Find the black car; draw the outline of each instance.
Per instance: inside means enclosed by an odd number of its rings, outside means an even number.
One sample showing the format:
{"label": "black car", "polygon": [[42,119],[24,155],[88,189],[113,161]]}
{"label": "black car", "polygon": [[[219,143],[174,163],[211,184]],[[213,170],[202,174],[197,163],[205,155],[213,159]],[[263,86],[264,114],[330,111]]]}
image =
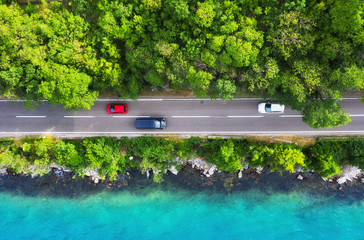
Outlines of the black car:
{"label": "black car", "polygon": [[166,119],[164,118],[140,118],[136,119],[136,128],[139,129],[165,129],[166,127]]}

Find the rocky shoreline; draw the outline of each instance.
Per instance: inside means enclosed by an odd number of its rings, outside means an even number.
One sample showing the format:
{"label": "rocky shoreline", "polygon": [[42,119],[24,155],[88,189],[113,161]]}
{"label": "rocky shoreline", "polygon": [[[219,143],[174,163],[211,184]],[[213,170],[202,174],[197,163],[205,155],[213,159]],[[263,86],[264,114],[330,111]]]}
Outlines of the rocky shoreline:
{"label": "rocky shoreline", "polygon": [[[167,189],[183,189],[191,191],[207,191],[225,193],[241,192],[256,189],[269,193],[274,192],[280,192],[297,191],[317,195],[322,194],[342,198],[349,198],[355,200],[364,200],[364,174],[357,169],[343,169],[343,173],[347,175],[327,179],[323,179],[318,173],[312,172],[302,172],[298,171],[294,173],[285,172],[281,173],[275,172],[270,172],[268,168],[252,168],[247,166],[240,172],[233,174],[219,171],[212,165],[207,164],[203,161],[195,159],[184,163],[182,168],[179,172],[174,168],[172,168],[164,174],[164,181],[159,184],[154,182],[151,178],[152,171],[148,174],[143,174],[137,169],[131,169],[124,174],[119,174],[114,181],[102,180],[96,176],[97,172],[90,170],[84,178],[77,176],[71,171],[60,166],[52,166],[51,171],[43,176],[36,176],[16,174],[8,170],[0,172],[0,191],[8,191],[31,196],[37,196],[41,195],[55,197],[79,197],[85,194],[91,194],[103,191],[120,191],[127,190],[135,192],[148,187]],[[341,180],[344,177],[346,181]]]}

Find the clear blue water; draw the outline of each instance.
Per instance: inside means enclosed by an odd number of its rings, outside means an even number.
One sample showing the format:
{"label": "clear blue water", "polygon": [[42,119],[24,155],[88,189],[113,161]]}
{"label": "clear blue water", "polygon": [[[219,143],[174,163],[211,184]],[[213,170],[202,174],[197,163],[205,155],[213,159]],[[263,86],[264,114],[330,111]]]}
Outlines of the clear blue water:
{"label": "clear blue water", "polygon": [[149,189],[137,193],[129,192],[117,192],[111,193],[105,192],[74,199],[63,198],[31,197],[17,195],[7,192],[0,193],[0,239],[103,239],[231,239],[351,239],[364,239],[364,209],[363,202],[349,202],[326,197],[314,197],[299,193],[280,193],[268,195],[257,191],[251,191],[229,195],[223,194],[192,193],[187,191],[163,191],[159,189]]}

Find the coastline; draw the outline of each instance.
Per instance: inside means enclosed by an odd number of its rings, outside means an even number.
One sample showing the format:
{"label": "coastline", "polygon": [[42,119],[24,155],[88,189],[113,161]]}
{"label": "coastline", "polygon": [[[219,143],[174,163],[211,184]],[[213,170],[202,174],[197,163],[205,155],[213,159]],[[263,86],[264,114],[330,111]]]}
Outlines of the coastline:
{"label": "coastline", "polygon": [[136,168],[131,169],[124,174],[119,174],[114,181],[105,180],[95,183],[91,177],[81,177],[76,175],[72,172],[64,172],[60,175],[54,167],[50,173],[40,176],[33,177],[29,175],[17,174],[10,172],[0,175],[0,191],[5,193],[5,191],[32,197],[35,196],[76,198],[105,191],[132,191],[137,194],[138,191],[147,188],[160,188],[164,190],[182,189],[194,192],[205,191],[213,193],[232,194],[251,190],[255,189],[270,194],[280,192],[289,192],[293,191],[315,195],[320,195],[331,196],[340,199],[347,199],[355,201],[364,199],[364,187],[362,174],[357,178],[342,184],[337,183],[335,178],[331,178],[326,181],[317,173],[313,172],[299,172],[295,173],[283,172],[281,173],[268,171],[266,168],[258,171],[254,168],[249,167],[239,173],[233,174],[221,171],[217,171],[212,175],[208,177],[203,174],[203,171],[193,168],[191,164],[187,163],[182,168],[176,175],[168,171],[164,176],[164,181],[161,183],[156,183]]}

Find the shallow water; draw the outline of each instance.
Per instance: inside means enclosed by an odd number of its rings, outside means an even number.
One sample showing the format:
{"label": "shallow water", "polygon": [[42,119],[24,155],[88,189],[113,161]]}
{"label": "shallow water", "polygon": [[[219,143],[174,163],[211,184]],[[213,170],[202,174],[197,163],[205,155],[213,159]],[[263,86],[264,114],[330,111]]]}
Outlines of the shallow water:
{"label": "shallow water", "polygon": [[0,225],[1,239],[125,239],[280,239],[364,239],[364,207],[362,201],[353,201],[339,200],[333,197],[317,196],[294,192],[286,193],[263,193],[257,190],[250,190],[243,193],[222,194],[202,192],[198,193],[185,190],[169,190],[151,187],[136,191],[106,192],[75,198],[32,197],[6,192],[0,192],[0,212],[1,218]]}

